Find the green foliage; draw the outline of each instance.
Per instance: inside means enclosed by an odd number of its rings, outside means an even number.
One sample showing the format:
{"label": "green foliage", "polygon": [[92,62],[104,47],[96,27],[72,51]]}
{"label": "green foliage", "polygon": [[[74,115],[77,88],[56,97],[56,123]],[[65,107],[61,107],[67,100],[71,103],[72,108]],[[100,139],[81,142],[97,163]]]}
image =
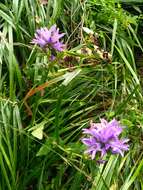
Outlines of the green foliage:
{"label": "green foliage", "polygon": [[[136,61],[136,51],[143,51],[142,44],[138,35],[138,21],[141,16],[137,17],[122,9],[121,5],[113,0],[108,1],[104,0],[97,1],[95,0],[84,1],[72,0],[49,0],[44,4],[39,0],[11,0],[13,1],[6,0],[0,2],[0,117],[0,189],[17,190],[31,189],[38,190],[90,190],[123,189],[121,190],[134,189],[139,190],[143,189],[142,174],[143,165],[142,144],[143,123],[142,110],[142,102],[143,104],[141,77]],[[123,135],[130,139],[130,151],[122,158],[116,155],[111,155],[105,164],[100,165],[95,161],[90,160],[84,153],[85,148],[80,141],[81,137],[81,132],[84,127],[88,127],[90,120],[98,121],[100,117],[105,117],[110,120],[114,117],[120,119],[122,124],[126,126]],[[39,48],[30,43],[34,35],[35,29],[45,26],[48,27],[55,23],[66,34],[64,38],[67,45],[67,51],[57,54],[56,60],[50,61],[46,53]],[[113,57],[108,59],[103,57],[103,50]],[[93,31],[94,35],[86,33],[82,27],[88,27],[89,31]],[[95,48],[98,44],[99,51]]]}

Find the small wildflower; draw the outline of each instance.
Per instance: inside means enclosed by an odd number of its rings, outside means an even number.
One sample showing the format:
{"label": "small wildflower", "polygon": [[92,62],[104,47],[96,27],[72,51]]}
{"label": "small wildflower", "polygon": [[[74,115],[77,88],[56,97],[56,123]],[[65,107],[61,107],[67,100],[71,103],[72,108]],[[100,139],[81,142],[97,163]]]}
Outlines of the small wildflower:
{"label": "small wildflower", "polygon": [[50,61],[53,61],[57,58],[53,55],[50,56]]}
{"label": "small wildflower", "polygon": [[101,161],[105,154],[107,154],[110,150],[112,154],[119,154],[123,157],[125,151],[129,150],[129,145],[126,143],[130,140],[126,139],[120,139],[119,136],[121,134],[122,130],[122,128],[118,121],[114,119],[112,121],[108,122],[104,119],[99,120],[102,122],[98,123],[95,123],[91,122],[90,125],[91,127],[88,129],[83,129],[83,134],[87,134],[90,136],[87,138],[83,138],[82,141],[87,147],[87,150],[84,152],[91,156],[91,159],[94,159],[97,153],[99,153]]}
{"label": "small wildflower", "polygon": [[32,41],[33,44],[37,44],[38,45],[42,48],[44,48],[48,47],[55,50],[59,51],[63,51],[65,47],[65,46],[62,42],[58,41],[66,34],[62,33],[60,35],[59,30],[56,26],[57,25],[53,25],[50,29],[44,28],[43,28],[36,30],[35,37]]}

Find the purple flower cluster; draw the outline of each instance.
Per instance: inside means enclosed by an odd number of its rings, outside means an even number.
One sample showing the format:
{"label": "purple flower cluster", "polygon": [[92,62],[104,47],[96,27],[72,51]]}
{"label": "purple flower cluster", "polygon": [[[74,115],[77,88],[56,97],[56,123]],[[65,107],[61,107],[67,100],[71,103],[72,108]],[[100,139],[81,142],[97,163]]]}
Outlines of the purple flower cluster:
{"label": "purple flower cluster", "polygon": [[62,33],[60,35],[59,30],[56,26],[57,25],[53,25],[50,29],[45,28],[37,29],[35,34],[35,38],[32,41],[33,44],[38,44],[41,48],[45,48],[48,47],[54,49],[58,51],[63,51],[65,47],[65,45],[59,41],[59,40],[66,34]]}
{"label": "purple flower cluster", "polygon": [[113,154],[119,154],[122,156],[124,155],[124,151],[130,150],[129,149],[129,145],[126,143],[130,140],[126,139],[120,139],[119,136],[121,134],[122,130],[122,128],[117,120],[113,119],[112,121],[108,122],[104,119],[99,120],[102,122],[98,123],[95,123],[91,122],[91,127],[88,129],[83,129],[83,134],[87,134],[90,136],[87,138],[83,138],[82,141],[87,147],[87,150],[84,152],[91,156],[91,159],[94,159],[97,153],[98,153],[101,159],[102,159],[104,155],[108,153],[109,151]]}

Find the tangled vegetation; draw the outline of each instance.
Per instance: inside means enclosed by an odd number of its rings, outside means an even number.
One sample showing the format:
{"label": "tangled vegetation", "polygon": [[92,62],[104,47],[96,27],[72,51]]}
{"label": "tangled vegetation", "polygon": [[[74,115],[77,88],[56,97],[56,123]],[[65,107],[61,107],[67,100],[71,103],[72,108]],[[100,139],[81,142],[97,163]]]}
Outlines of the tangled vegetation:
{"label": "tangled vegetation", "polygon": [[[96,0],[1,0],[0,5],[0,190],[120,190],[143,190],[143,184],[143,105],[143,84],[142,80],[143,70],[142,62],[143,56],[142,17],[143,5],[142,1]],[[110,121],[117,119],[122,127],[122,135],[120,126],[105,129],[108,124],[103,119],[99,125],[100,118]],[[98,145],[98,154],[102,151],[105,161],[101,163],[97,161],[95,147],[95,138]],[[92,132],[92,143],[88,141],[83,133],[83,128],[88,134]],[[86,148],[85,143],[92,148],[88,153],[92,154],[92,159],[85,152]],[[104,128],[103,133],[99,135],[100,126]],[[108,143],[107,148],[104,136],[105,131]],[[125,140],[121,142],[118,138],[119,134]],[[88,128],[93,120],[92,130],[84,128]],[[105,156],[106,151],[111,151]]]}

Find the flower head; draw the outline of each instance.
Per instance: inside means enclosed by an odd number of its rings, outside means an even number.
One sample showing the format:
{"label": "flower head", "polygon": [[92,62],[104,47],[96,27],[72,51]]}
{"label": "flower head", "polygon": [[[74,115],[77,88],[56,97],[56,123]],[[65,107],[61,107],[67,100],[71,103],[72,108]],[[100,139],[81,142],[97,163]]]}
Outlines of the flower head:
{"label": "flower head", "polygon": [[95,123],[91,122],[90,125],[91,127],[88,129],[83,129],[83,134],[86,134],[90,136],[87,138],[83,138],[82,141],[87,147],[87,149],[85,152],[91,156],[91,160],[92,158],[93,160],[98,152],[100,153],[101,160],[102,159],[104,155],[108,153],[110,151],[114,154],[119,154],[122,156],[124,155],[124,151],[126,151],[129,149],[129,145],[126,143],[130,140],[126,139],[120,139],[119,136],[121,134],[122,130],[122,128],[117,120],[113,119],[112,121],[108,122],[104,119],[99,120],[102,122],[98,123]]}
{"label": "flower head", "polygon": [[45,48],[48,47],[54,49],[58,51],[63,51],[65,47],[65,46],[62,42],[58,41],[66,34],[62,33],[60,35],[59,30],[56,26],[57,25],[53,25],[50,29],[45,28],[37,29],[35,35],[35,37],[32,41],[33,44],[38,44],[41,48]]}

